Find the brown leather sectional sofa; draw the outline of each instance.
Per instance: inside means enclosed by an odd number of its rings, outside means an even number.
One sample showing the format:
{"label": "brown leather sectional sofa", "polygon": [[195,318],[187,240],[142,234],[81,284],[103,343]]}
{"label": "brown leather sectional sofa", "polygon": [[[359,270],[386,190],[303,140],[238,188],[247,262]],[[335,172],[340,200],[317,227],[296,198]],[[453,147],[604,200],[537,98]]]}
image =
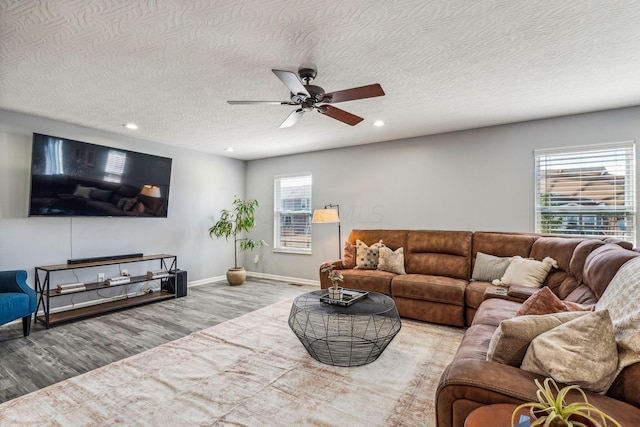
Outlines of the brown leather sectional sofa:
{"label": "brown leather sectional sofa", "polygon": [[[335,268],[340,269],[344,277],[343,287],[380,292],[393,297],[401,316],[436,323],[469,327],[454,359],[441,378],[436,397],[438,427],[463,427],[466,416],[476,407],[496,403],[519,403],[536,400],[534,379],[540,376],[515,367],[486,361],[486,355],[491,337],[502,320],[513,317],[522,303],[538,289],[511,284],[506,295],[497,294],[492,283],[470,280],[477,253],[481,252],[499,257],[516,256],[540,260],[548,256],[558,261],[558,268],[551,271],[544,282],[560,299],[581,304],[595,304],[619,268],[626,262],[640,254],[632,250],[629,243],[610,238],[556,237],[516,233],[415,230],[352,230],[348,240],[354,245],[358,239],[370,246],[380,240],[392,250],[403,247],[406,276],[375,270],[345,269],[341,261],[333,262]],[[590,402],[612,415],[624,426],[640,426],[640,362],[623,370],[605,395],[587,392]],[[331,284],[325,273],[320,273],[321,288],[328,288]]]}

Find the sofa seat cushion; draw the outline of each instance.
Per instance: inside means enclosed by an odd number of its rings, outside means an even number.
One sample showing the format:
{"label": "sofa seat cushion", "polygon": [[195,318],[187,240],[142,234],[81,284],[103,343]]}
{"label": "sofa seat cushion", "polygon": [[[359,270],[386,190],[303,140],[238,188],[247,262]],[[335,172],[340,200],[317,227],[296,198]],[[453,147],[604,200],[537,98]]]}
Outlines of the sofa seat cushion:
{"label": "sofa seat cushion", "polygon": [[5,293],[0,293],[0,325],[23,317],[28,315],[32,312],[29,308],[29,295],[25,293],[20,293],[9,292]]}
{"label": "sofa seat cushion", "polygon": [[392,273],[375,270],[346,270],[339,270],[343,275],[343,280],[342,284],[343,288],[377,292],[391,297],[391,281],[396,275]]}
{"label": "sofa seat cushion", "polygon": [[455,279],[447,277],[415,274],[395,276],[392,282],[392,296],[418,300],[422,300],[445,303],[455,305],[464,306],[464,294],[468,281],[459,279]]}
{"label": "sofa seat cushion", "polygon": [[472,325],[476,325],[480,324],[493,326],[497,328],[502,320],[513,318],[520,307],[522,303],[496,298],[491,298],[483,302],[480,306],[474,317]]}
{"label": "sofa seat cushion", "polygon": [[478,325],[480,324],[469,327],[465,332],[465,334],[455,356],[455,361],[466,360],[486,360],[487,356],[487,352],[491,340],[496,330],[496,327],[488,325]]}
{"label": "sofa seat cushion", "polygon": [[477,309],[484,300],[484,295],[486,290],[492,288],[496,288],[491,283],[482,281],[474,281],[470,282],[465,291],[465,305],[472,308]]}

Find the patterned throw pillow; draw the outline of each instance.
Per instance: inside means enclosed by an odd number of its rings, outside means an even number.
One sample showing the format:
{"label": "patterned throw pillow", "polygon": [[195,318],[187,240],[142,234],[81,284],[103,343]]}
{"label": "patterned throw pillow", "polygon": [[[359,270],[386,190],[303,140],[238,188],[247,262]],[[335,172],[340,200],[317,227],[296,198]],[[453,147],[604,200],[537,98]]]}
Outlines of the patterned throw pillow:
{"label": "patterned throw pillow", "polygon": [[390,272],[403,275],[406,274],[404,266],[404,261],[403,248],[401,247],[394,251],[389,248],[385,246],[381,246],[379,250],[379,260],[377,270]]}
{"label": "patterned throw pillow", "polygon": [[379,249],[384,246],[384,245],[381,239],[378,243],[375,243],[369,247],[365,243],[360,240],[356,240],[356,268],[366,270],[376,270],[377,268],[379,257]]}

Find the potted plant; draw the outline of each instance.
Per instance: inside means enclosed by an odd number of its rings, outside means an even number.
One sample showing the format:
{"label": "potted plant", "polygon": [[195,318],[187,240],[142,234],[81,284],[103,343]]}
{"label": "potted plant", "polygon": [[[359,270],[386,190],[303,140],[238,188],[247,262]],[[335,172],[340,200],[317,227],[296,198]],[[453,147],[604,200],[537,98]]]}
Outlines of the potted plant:
{"label": "potted plant", "polygon": [[[525,408],[530,408],[532,421],[530,426],[559,427],[603,427],[611,425],[621,427],[621,425],[610,416],[590,404],[584,391],[578,385],[569,385],[560,389],[552,378],[546,378],[542,386],[538,380],[534,380],[537,387],[536,395],[539,402],[528,402],[517,407],[512,414],[511,425],[516,425],[516,417],[519,410]],[[567,404],[564,399],[571,390],[576,390],[582,396],[582,401],[575,402]]]}
{"label": "potted plant", "polygon": [[233,236],[234,246],[234,267],[228,270],[226,276],[230,285],[240,285],[244,282],[246,275],[244,268],[238,265],[237,256],[238,247],[242,251],[248,251],[260,246],[267,245],[264,240],[257,241],[246,237],[242,238],[237,236],[243,232],[247,232],[256,227],[255,216],[255,210],[259,205],[257,200],[243,200],[236,197],[233,203],[233,207],[232,211],[224,209],[220,211],[220,219],[208,230],[211,237],[224,238],[228,240]]}
{"label": "potted plant", "polygon": [[328,277],[332,284],[332,286],[329,290],[329,298],[334,299],[342,299],[343,290],[342,287],[339,287],[339,283],[343,281],[344,278],[341,272],[335,269],[333,264],[329,262],[326,262],[321,265],[321,272],[328,273]]}

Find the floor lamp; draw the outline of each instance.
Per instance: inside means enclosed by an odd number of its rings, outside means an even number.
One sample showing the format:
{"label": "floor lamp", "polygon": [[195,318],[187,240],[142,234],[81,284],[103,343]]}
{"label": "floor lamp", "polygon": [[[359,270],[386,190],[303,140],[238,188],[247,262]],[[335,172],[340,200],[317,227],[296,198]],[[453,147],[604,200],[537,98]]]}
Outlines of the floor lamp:
{"label": "floor lamp", "polygon": [[339,259],[342,258],[341,237],[341,229],[339,213],[339,205],[328,204],[330,205],[324,205],[324,209],[316,209],[313,214],[312,223],[338,223],[339,245]]}

